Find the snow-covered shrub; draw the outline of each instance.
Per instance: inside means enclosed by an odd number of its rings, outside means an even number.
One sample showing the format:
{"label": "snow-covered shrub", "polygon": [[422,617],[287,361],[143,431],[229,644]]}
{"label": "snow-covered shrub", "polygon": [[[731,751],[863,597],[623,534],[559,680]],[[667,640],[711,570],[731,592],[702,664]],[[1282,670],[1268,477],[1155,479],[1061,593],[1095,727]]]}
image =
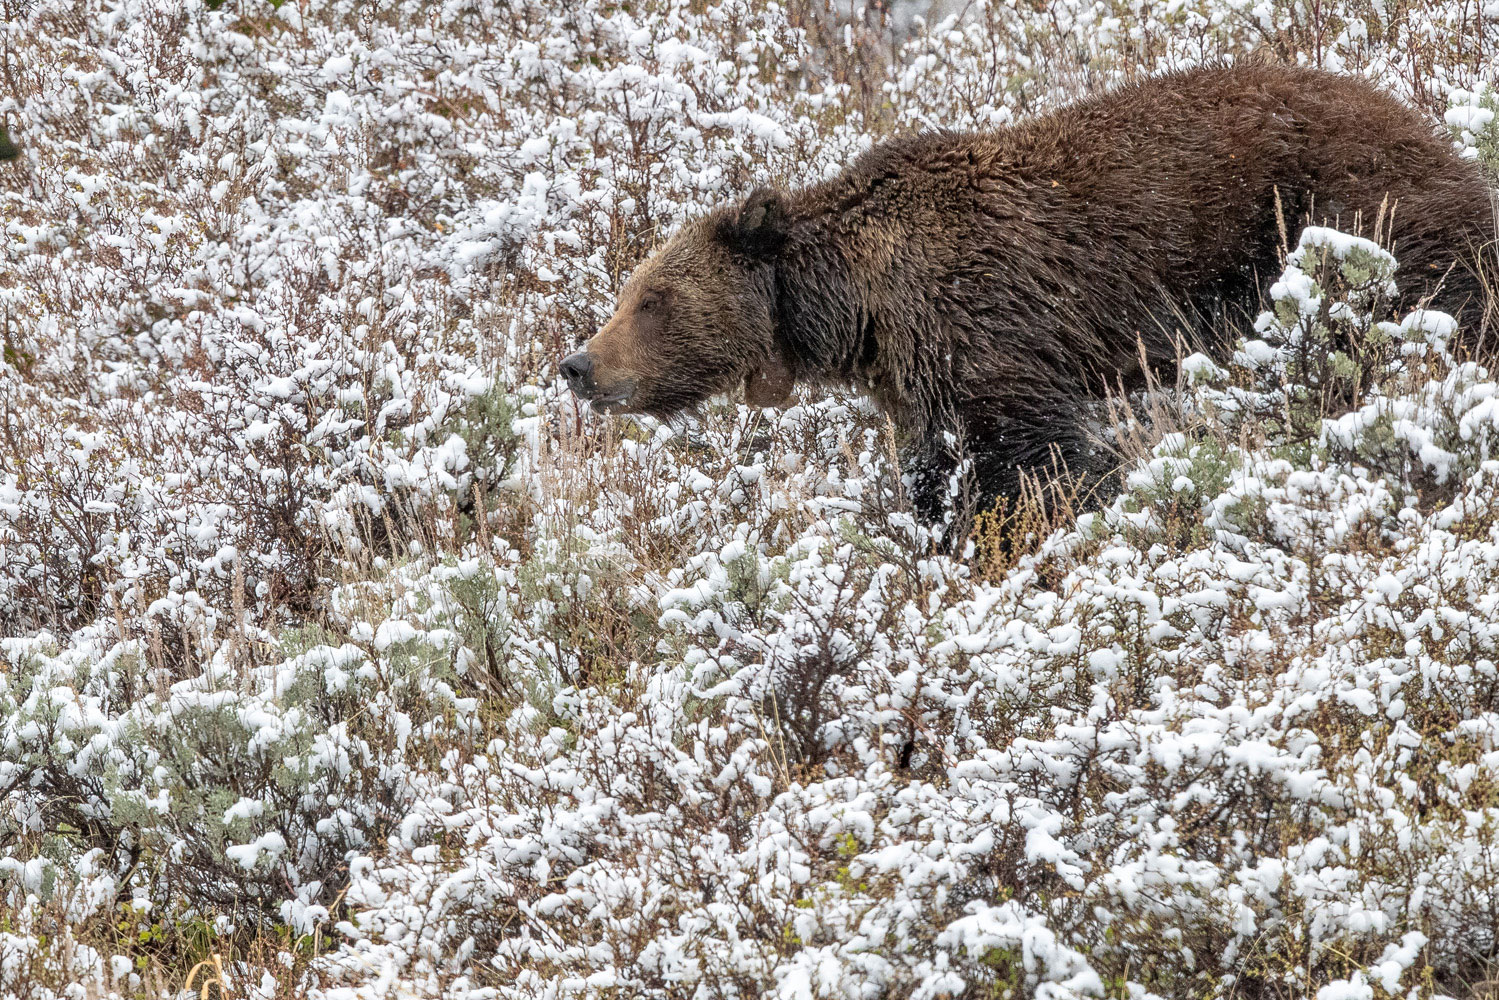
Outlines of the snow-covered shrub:
{"label": "snow-covered shrub", "polygon": [[1396,291],[1396,261],[1373,241],[1316,226],[1304,229],[1280,279],[1269,287],[1270,308],[1255,321],[1254,336],[1238,343],[1229,370],[1220,369],[1200,354],[1188,359],[1185,366],[1198,402],[1229,432],[1255,425],[1284,448],[1301,449],[1302,454],[1320,434],[1322,418],[1337,415],[1361,403],[1400,355],[1398,329],[1385,321]]}
{"label": "snow-covered shrub", "polygon": [[1449,96],[1450,104],[1445,114],[1445,121],[1462,155],[1478,161],[1491,176],[1499,176],[1499,127],[1494,124],[1499,111],[1499,95],[1487,82],[1481,82],[1471,90],[1456,89]]}
{"label": "snow-covered shrub", "polygon": [[[1222,453],[1234,443],[1258,442],[1298,465],[1327,462],[1355,463],[1388,483],[1434,499],[1451,494],[1451,487],[1487,462],[1490,446],[1481,426],[1488,420],[1489,374],[1483,366],[1454,358],[1456,325],[1450,315],[1423,309],[1396,320],[1387,319],[1399,276],[1395,259],[1372,241],[1310,226],[1303,232],[1280,280],[1270,286],[1271,308],[1256,321],[1254,337],[1241,340],[1225,368],[1198,354],[1184,365],[1191,405],[1206,416],[1214,437],[1190,450]],[[1136,488],[1156,488],[1171,479],[1169,466],[1183,459],[1168,452],[1130,476]]]}
{"label": "snow-covered shrub", "polygon": [[407,754],[412,733],[442,724],[442,713],[459,704],[447,683],[445,636],[438,632],[402,638],[387,624],[371,640],[378,655],[351,644],[328,646],[310,631],[289,635],[273,667],[250,666],[252,637],[209,663],[201,678],[174,685],[146,643],[115,646],[103,656],[80,649],[61,655],[46,641],[10,644],[6,671],[0,675],[0,777],[7,807],[0,834],[33,844],[50,866],[11,885],[11,891],[52,894],[52,868],[70,869],[84,852],[101,852],[114,861],[127,884],[232,925],[269,918],[309,931],[343,889],[346,851],[370,847],[409,807]]}

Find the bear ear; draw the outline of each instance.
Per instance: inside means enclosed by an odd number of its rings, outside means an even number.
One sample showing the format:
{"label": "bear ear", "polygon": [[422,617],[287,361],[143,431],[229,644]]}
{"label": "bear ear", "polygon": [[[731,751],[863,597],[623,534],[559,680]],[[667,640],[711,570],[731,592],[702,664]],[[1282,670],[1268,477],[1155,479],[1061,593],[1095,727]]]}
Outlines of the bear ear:
{"label": "bear ear", "polygon": [[747,374],[745,378],[745,403],[751,407],[780,407],[788,401],[795,383],[794,371],[780,352],[774,352],[766,360]]}
{"label": "bear ear", "polygon": [[726,221],[720,232],[726,244],[736,252],[753,257],[766,257],[778,251],[788,236],[788,222],[784,200],[781,194],[772,188],[761,186],[751,193],[737,213]]}

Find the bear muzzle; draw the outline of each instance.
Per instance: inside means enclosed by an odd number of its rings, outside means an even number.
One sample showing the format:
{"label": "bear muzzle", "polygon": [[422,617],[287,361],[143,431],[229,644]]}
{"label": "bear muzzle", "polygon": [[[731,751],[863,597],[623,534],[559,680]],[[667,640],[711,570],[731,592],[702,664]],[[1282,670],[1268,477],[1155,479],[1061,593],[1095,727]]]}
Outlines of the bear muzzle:
{"label": "bear muzzle", "polygon": [[620,412],[626,409],[635,389],[635,379],[624,379],[609,385],[601,385],[596,377],[597,368],[594,356],[585,349],[570,355],[561,362],[559,370],[567,381],[572,392],[581,399],[587,400],[595,411],[601,413]]}

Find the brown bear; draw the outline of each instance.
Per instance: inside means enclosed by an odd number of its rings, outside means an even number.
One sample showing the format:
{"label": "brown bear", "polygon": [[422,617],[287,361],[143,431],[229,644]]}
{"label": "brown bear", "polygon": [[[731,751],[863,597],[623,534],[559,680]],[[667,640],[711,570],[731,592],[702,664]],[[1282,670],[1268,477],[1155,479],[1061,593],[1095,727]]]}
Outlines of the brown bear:
{"label": "brown bear", "polygon": [[1479,255],[1495,238],[1494,212],[1485,181],[1422,114],[1362,80],[1311,69],[1252,63],[1190,70],[1144,80],[993,132],[924,132],[883,141],[834,178],[790,193],[761,187],[738,208],[721,208],[688,225],[630,276],[611,320],[560,366],[575,393],[601,411],[670,415],[743,382],[750,405],[779,404],[797,381],[847,383],[867,392],[909,437],[907,457],[918,511],[939,517],[957,481],[981,502],[1018,492],[1022,475],[1052,472],[1058,457],[1074,474],[1100,476],[1110,471],[1090,443],[1079,400],[1141,385],[1148,368],[1168,371],[1184,349],[1222,349],[1223,329],[1257,309],[1260,285],[1280,272],[1281,225],[1317,221],[1351,229],[1391,210],[1398,282],[1407,305],[1428,297],[1473,327],[1485,321]]}

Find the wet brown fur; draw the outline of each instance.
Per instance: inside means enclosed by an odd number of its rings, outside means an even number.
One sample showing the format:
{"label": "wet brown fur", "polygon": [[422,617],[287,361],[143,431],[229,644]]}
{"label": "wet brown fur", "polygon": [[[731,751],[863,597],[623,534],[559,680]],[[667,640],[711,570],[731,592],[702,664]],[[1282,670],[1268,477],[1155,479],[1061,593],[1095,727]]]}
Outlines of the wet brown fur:
{"label": "wet brown fur", "polygon": [[1370,228],[1383,203],[1392,206],[1398,284],[1408,305],[1436,291],[1436,304],[1477,326],[1484,302],[1473,260],[1495,234],[1491,196],[1475,165],[1461,159],[1425,116],[1363,81],[1313,70],[1254,63],[1179,72],[1098,95],[1008,128],[984,133],[928,132],[884,141],[834,179],[783,195],[763,188],[738,209],[721,209],[687,226],[630,279],[613,320],[586,345],[597,361],[600,391],[619,386],[630,399],[606,408],[668,415],[745,380],[753,402],[774,402],[797,380],[849,382],[866,390],[911,437],[920,506],[933,514],[941,509],[948,473],[964,455],[974,460],[973,480],[984,499],[1017,491],[1020,474],[1048,470],[1056,453],[1075,471],[1102,472],[1085,441],[1078,399],[1140,384],[1142,347],[1150,367],[1169,370],[1183,346],[1222,351],[1213,334],[1256,309],[1259,289],[1280,269],[1277,200],[1293,235],[1307,221]]}

